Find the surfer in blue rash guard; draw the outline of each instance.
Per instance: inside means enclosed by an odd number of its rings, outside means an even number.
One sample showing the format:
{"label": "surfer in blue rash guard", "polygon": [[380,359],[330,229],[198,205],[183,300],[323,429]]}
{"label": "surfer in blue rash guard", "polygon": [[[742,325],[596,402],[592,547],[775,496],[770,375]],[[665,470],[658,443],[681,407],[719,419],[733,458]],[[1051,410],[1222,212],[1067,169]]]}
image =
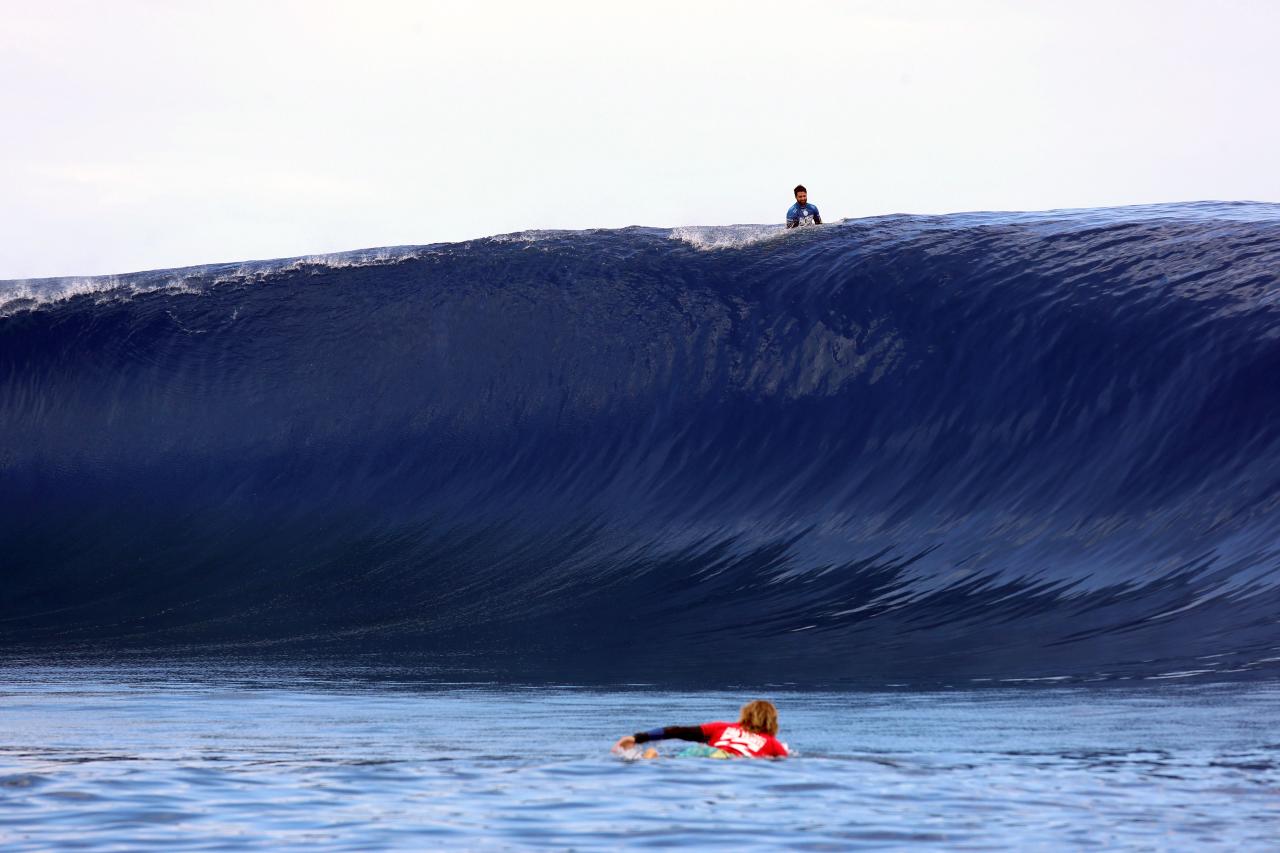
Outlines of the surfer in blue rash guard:
{"label": "surfer in blue rash guard", "polygon": [[802,185],[797,185],[793,191],[796,201],[788,210],[786,216],[786,225],[788,229],[806,225],[821,225],[822,221],[817,206],[807,203],[807,189]]}

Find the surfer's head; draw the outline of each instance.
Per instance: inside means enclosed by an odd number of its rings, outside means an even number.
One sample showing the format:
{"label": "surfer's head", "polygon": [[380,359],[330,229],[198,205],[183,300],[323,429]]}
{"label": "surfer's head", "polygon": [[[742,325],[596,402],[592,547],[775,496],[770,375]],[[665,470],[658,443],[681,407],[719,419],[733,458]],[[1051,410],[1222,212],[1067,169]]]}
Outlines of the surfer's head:
{"label": "surfer's head", "polygon": [[739,724],[750,731],[772,735],[776,735],[778,731],[778,713],[776,708],[771,702],[764,700],[754,700],[744,705],[740,712]]}
{"label": "surfer's head", "polygon": [[807,189],[802,185],[797,185],[794,189],[794,195],[797,202],[802,205],[807,204]]}

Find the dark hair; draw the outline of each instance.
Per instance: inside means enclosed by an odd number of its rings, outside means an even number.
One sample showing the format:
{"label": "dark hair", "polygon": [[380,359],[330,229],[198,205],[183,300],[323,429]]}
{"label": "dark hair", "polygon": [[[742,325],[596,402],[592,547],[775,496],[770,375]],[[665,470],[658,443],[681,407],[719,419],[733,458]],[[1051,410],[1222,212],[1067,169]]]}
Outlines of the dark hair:
{"label": "dark hair", "polygon": [[807,193],[807,190],[804,185],[797,185],[793,191],[793,196],[798,194],[799,192],[803,191]]}

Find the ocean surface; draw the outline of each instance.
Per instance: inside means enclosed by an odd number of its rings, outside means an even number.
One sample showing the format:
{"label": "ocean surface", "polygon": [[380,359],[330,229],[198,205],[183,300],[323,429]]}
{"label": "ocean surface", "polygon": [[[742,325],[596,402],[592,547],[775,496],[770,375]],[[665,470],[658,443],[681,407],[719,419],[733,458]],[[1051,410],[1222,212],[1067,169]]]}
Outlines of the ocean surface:
{"label": "ocean surface", "polygon": [[[471,241],[81,278],[0,281],[0,732],[5,753],[3,846],[403,846],[830,845],[1250,847],[1275,837],[1276,682],[1280,672],[1280,204],[1196,202],[1108,209],[877,217],[789,231],[765,225],[514,233]],[[623,763],[606,753],[614,737],[644,727],[725,717],[759,693],[776,698],[799,759],[782,764]]]}
{"label": "ocean surface", "polygon": [[[89,849],[614,849],[625,846],[818,850],[930,848],[985,850],[1274,850],[1280,823],[1280,686],[1269,684],[918,691],[817,692],[786,689],[670,691],[644,684],[618,688],[447,682],[338,667],[151,664],[6,666],[0,696],[0,847],[6,850]],[[760,694],[775,700],[794,757],[781,762],[674,758],[678,741],[659,760],[626,762],[608,753],[613,739],[640,728],[732,717],[743,700]]]}

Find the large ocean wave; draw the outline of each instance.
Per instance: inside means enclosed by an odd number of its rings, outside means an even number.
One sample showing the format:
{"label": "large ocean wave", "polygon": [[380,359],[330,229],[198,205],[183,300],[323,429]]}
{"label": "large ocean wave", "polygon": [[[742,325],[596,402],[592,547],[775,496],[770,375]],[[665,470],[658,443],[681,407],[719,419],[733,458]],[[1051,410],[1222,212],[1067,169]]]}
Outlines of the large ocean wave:
{"label": "large ocean wave", "polygon": [[45,649],[306,650],[422,654],[583,677],[902,682],[971,679],[1253,677],[1275,673],[1280,641],[1280,204],[1206,203],[1065,212],[881,217],[788,232],[770,226],[520,233],[476,241],[85,279],[0,282],[0,640],[11,653]]}

